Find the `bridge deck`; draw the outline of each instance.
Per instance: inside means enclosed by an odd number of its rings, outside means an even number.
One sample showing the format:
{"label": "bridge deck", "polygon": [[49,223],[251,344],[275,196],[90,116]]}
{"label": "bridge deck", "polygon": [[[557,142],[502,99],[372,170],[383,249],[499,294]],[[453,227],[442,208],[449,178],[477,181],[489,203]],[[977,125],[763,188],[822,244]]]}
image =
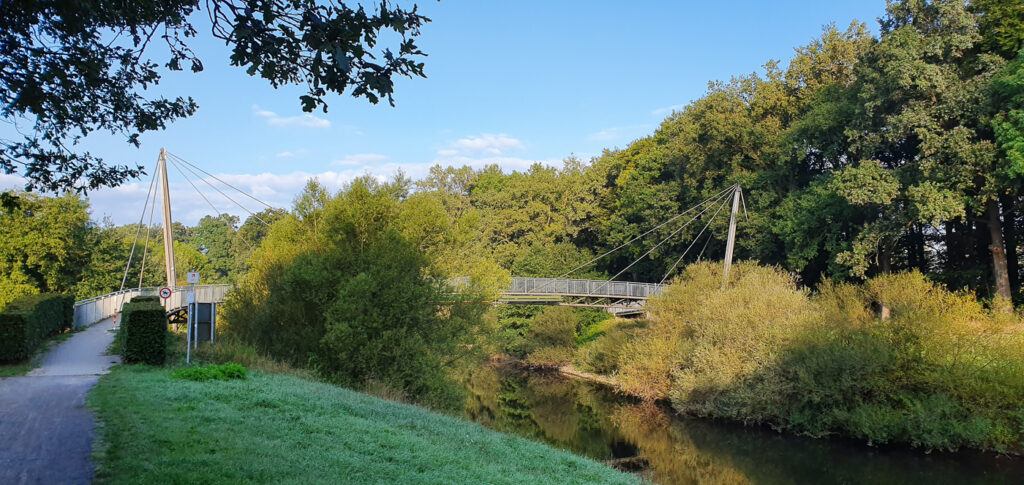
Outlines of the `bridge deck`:
{"label": "bridge deck", "polygon": [[[658,295],[666,285],[621,281],[551,278],[513,277],[510,287],[499,297],[499,302],[515,304],[550,304],[572,306],[587,306],[614,309],[638,309],[648,298]],[[107,318],[119,312],[122,306],[134,296],[145,295],[157,295],[158,287],[145,287],[120,291],[76,302],[74,322],[76,328]],[[196,301],[201,303],[222,302],[231,285],[195,285]],[[186,306],[188,286],[176,287],[170,299],[163,300],[164,306],[168,311]],[[468,276],[449,279],[454,288],[470,284]],[[568,302],[565,298],[580,299],[585,301]]]}

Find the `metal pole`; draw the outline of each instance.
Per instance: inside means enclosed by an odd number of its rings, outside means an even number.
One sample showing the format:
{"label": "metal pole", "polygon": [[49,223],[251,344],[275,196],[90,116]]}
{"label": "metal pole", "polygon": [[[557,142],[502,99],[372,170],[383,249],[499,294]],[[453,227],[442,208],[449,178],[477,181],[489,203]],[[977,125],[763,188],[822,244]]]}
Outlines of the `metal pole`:
{"label": "metal pole", "polygon": [[186,330],[186,360],[187,364],[190,363],[191,339],[191,304],[187,303],[186,305],[188,318],[187,317]]}
{"label": "metal pole", "polygon": [[730,219],[728,234],[727,244],[724,263],[722,289],[725,289],[729,279],[729,273],[731,268],[733,256],[735,241],[737,218],[740,200],[740,196],[741,188],[737,185],[734,193]]}
{"label": "metal pole", "polygon": [[167,282],[167,286],[174,289],[176,285],[175,276],[175,263],[173,241],[173,231],[168,181],[167,177],[166,160],[166,151],[161,147],[158,163],[161,178],[162,194],[163,232],[165,259],[165,269]]}
{"label": "metal pole", "polygon": [[212,345],[214,342],[215,331],[216,317],[216,302],[211,302],[211,311],[210,334],[210,344]]}
{"label": "metal pole", "polygon": [[197,349],[198,347],[198,305],[197,298],[195,298],[195,291],[194,289],[195,285],[191,283],[190,288],[192,296],[192,312],[190,312],[190,319],[193,326],[192,335],[195,341],[194,344],[194,348]]}
{"label": "metal pole", "polygon": [[186,329],[187,341],[187,358],[186,362],[190,364],[190,355],[192,347],[192,339],[195,335],[193,331],[193,321],[195,317],[195,307],[194,284],[190,284],[189,294],[186,301],[187,317]]}

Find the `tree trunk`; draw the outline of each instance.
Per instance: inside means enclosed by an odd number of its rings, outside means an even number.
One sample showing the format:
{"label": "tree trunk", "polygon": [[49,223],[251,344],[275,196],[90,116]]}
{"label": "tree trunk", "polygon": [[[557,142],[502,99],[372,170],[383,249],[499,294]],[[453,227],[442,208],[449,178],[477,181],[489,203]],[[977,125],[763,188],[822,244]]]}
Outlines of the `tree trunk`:
{"label": "tree trunk", "polygon": [[1018,252],[1018,244],[1016,230],[1016,200],[1012,197],[1002,197],[1000,202],[1003,210],[1003,234],[1005,239],[1004,243],[1006,250],[1009,282],[1012,294],[1020,290],[1020,278]]}
{"label": "tree trunk", "polygon": [[952,222],[945,222],[945,235],[944,239],[946,252],[945,265],[945,272],[950,273],[955,272],[958,268],[958,263],[961,259],[962,255],[962,251],[960,251],[959,234],[956,230],[956,225]]}
{"label": "tree trunk", "polygon": [[1007,259],[1002,231],[998,203],[995,199],[990,199],[986,204],[986,220],[988,228],[991,242],[990,247],[993,265],[993,276],[995,281],[996,295],[1009,301],[1012,295],[1009,281]]}
{"label": "tree trunk", "polygon": [[925,240],[924,227],[923,225],[918,225],[917,230],[917,243],[915,249],[918,253],[917,257],[919,264],[919,270],[923,273],[927,273],[929,269],[928,260],[925,248],[926,248]]}

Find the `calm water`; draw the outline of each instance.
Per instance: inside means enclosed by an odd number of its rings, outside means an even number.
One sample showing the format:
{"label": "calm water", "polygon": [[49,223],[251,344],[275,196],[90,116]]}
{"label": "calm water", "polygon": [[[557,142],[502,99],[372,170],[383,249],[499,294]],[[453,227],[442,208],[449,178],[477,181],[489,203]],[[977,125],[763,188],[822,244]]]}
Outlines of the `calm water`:
{"label": "calm water", "polygon": [[658,407],[624,399],[597,385],[563,378],[556,374],[532,373],[508,367],[485,367],[474,373],[466,382],[470,395],[465,412],[468,418],[494,429],[540,441],[617,466],[662,484],[717,483],[786,483],[903,484],[1024,483],[1024,459],[977,453],[930,453],[902,449],[876,448],[838,440],[817,440],[782,435],[768,430],[680,417]]}

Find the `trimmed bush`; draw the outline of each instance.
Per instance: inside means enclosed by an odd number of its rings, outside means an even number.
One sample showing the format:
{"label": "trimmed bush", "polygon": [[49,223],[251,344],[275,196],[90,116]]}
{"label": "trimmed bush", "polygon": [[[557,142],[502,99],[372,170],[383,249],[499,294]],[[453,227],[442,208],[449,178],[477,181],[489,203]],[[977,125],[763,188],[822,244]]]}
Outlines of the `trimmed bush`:
{"label": "trimmed bush", "polygon": [[131,298],[130,303],[144,303],[149,302],[156,303],[160,304],[160,297],[155,295],[142,295],[136,296]]}
{"label": "trimmed bush", "polygon": [[48,293],[22,297],[11,302],[0,315],[0,361],[12,361],[30,358],[45,338],[50,335],[63,332],[72,328],[74,298],[68,295]]}
{"label": "trimmed bush", "polygon": [[152,365],[162,365],[166,357],[167,335],[168,334],[166,313],[163,307],[155,303],[148,302],[131,302],[123,306],[121,329],[124,334],[124,342],[122,354],[125,363],[144,363]]}

